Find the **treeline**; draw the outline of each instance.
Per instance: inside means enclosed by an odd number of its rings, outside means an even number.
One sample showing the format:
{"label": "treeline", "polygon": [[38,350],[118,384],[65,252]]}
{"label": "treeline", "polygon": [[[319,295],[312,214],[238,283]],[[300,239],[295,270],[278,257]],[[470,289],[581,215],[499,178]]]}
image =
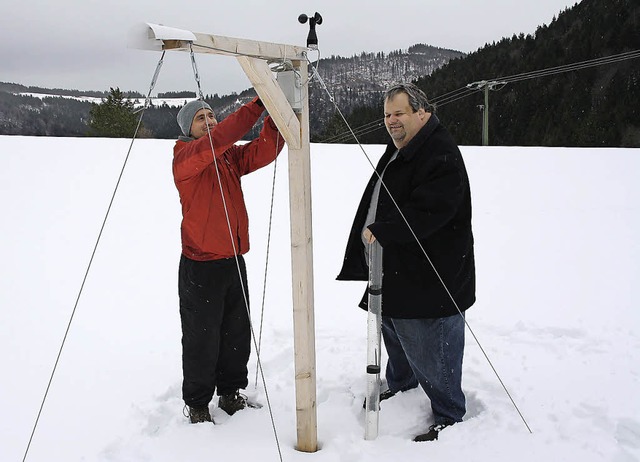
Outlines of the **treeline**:
{"label": "treeline", "polygon": [[[491,81],[513,80],[505,86],[497,85],[489,94],[489,145],[597,146],[640,146],[640,58],[636,52],[635,58],[563,73],[553,72],[554,67],[640,50],[640,3],[636,0],[584,0],[563,12],[548,25],[539,26],[534,35],[516,35],[485,46],[463,58],[451,60],[447,65],[416,81],[431,99],[443,101],[436,105],[436,112],[448,127],[460,145],[480,145],[482,140],[482,113],[484,102],[484,91],[468,91],[467,84],[484,80]],[[381,120],[383,110],[380,99],[352,112],[347,118],[351,127],[362,128],[366,142],[386,143],[388,138],[384,127],[369,133],[366,129]],[[348,131],[336,115],[319,140],[353,142],[353,137],[339,137]],[[521,80],[504,78],[546,69],[545,76]]]}
{"label": "treeline", "polygon": [[[50,88],[46,88],[34,86],[27,86],[14,83],[0,82],[0,92],[17,93],[32,93],[50,95],[76,97],[85,97],[104,98],[108,97],[109,91],[83,91],[71,89]],[[128,98],[144,98],[144,95],[136,91],[122,91]]]}
{"label": "treeline", "polygon": [[322,59],[322,63],[331,63],[350,62],[360,60],[369,60],[373,59],[380,60],[387,58],[400,57],[410,54],[424,54],[435,55],[443,53],[458,56],[464,54],[455,50],[447,49],[424,44],[425,43],[419,43],[409,47],[407,50],[398,49],[387,53],[383,52],[360,52],[362,53],[352,55],[352,57],[343,57],[335,55]]}
{"label": "treeline", "polygon": [[[11,84],[0,83],[0,135],[47,136],[66,136],[71,137],[98,136],[90,126],[90,115],[93,105],[98,104],[60,96],[33,96],[16,94],[1,90],[9,87],[21,93],[37,93],[35,88]],[[175,120],[180,107],[153,104],[145,110],[143,117],[144,129],[137,134],[140,138],[176,139],[181,133]],[[255,95],[254,89],[250,89],[239,94],[223,95],[205,95],[205,99],[212,107],[220,119],[225,117],[239,107],[239,103],[249,102]],[[195,98],[194,92],[169,92],[157,96],[161,98]],[[122,93],[140,108],[145,100],[144,96],[131,92],[123,91]],[[94,98],[99,97],[104,102],[108,101],[110,96],[109,91],[96,97],[95,92],[91,92]],[[67,96],[88,97],[88,93],[69,94],[74,92],[66,89]],[[259,130],[255,129],[245,137],[257,136]],[[39,92],[46,94],[55,90],[38,89]],[[133,129],[128,136],[133,136]],[[135,115],[140,115],[139,110]]]}
{"label": "treeline", "polygon": [[36,97],[14,94],[0,91],[0,135],[51,136],[86,136],[88,131],[87,123],[91,104],[73,99],[60,97]]}

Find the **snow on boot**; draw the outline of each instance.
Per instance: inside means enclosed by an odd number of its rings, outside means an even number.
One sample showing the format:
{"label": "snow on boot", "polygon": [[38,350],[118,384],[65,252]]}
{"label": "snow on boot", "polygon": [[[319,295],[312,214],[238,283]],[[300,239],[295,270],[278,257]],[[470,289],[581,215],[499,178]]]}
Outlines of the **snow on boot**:
{"label": "snow on boot", "polygon": [[423,434],[417,435],[412,441],[416,442],[434,441],[438,439],[439,432],[451,425],[443,424],[434,424],[429,427],[428,432]]}

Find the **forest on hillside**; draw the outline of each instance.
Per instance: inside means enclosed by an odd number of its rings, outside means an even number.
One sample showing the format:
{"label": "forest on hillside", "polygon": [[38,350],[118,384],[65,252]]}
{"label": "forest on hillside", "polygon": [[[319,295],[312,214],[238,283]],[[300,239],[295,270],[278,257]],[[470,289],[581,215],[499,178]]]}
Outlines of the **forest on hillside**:
{"label": "forest on hillside", "polygon": [[[583,0],[580,4],[563,12],[548,26],[540,26],[534,36],[519,35],[482,48],[462,61],[452,61],[449,66],[419,80],[418,85],[434,94],[440,94],[479,80],[504,81],[505,77],[518,76],[498,90],[489,92],[489,138],[492,145],[600,146],[640,146],[640,2],[629,0]],[[438,109],[462,144],[471,144],[481,138],[481,111],[476,107],[484,102],[484,92],[476,92],[473,96],[447,104]],[[567,71],[552,68],[567,64],[588,62],[598,58],[624,54],[619,61],[613,59],[604,64]],[[526,74],[541,69],[549,69],[542,77],[525,78]]]}
{"label": "forest on hillside", "polygon": [[[448,64],[415,82],[430,98],[439,117],[452,133],[460,145],[481,145],[485,96],[484,87],[472,89],[468,86],[481,81],[497,83],[488,93],[489,145],[594,146],[640,147],[640,3],[636,0],[585,0],[562,12],[548,25],[540,25],[533,35],[516,35],[485,46],[463,58],[451,60]],[[360,128],[365,143],[386,143],[388,138],[381,121],[382,100],[353,110],[347,119],[352,127]],[[320,139],[329,142],[353,142],[340,118],[336,116]]]}

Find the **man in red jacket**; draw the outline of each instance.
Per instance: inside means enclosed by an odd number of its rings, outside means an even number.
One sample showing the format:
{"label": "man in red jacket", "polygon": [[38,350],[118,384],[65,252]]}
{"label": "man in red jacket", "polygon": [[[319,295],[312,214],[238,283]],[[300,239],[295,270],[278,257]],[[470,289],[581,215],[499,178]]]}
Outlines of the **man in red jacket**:
{"label": "man in red jacket", "polygon": [[178,113],[177,120],[182,132],[174,147],[173,176],[180,197],[183,218],[181,227],[182,251],[179,269],[179,291],[182,332],[183,397],[191,423],[212,421],[208,406],[216,390],[219,397],[218,406],[230,415],[246,407],[246,398],[238,392],[249,384],[247,367],[251,340],[246,269],[242,255],[249,251],[248,218],[239,177],[272,163],[282,149],[284,142],[270,116],[266,117],[259,137],[246,144],[236,144],[256,123],[264,110],[262,102],[256,98],[218,123],[209,104],[200,100],[189,102]]}

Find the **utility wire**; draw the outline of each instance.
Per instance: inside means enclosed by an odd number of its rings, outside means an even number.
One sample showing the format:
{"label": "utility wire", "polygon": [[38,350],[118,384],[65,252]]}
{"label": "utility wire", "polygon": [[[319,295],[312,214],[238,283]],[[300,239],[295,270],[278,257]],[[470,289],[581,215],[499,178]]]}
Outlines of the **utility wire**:
{"label": "utility wire", "polygon": [[[238,252],[236,247],[227,204],[222,183],[217,159],[214,148],[209,126],[207,123],[207,137],[208,137],[218,184],[225,214],[229,235],[233,250],[248,319],[251,336],[256,352],[258,369],[259,368],[265,393],[265,397],[270,416],[272,428],[280,462],[282,462],[283,458],[274,416],[267,388],[266,381],[259,352],[259,348],[251,319],[247,289],[243,279]],[[200,83],[200,79],[194,54],[192,41],[189,45],[192,66],[200,100],[202,101],[202,107],[204,110],[204,99]],[[278,150],[280,137],[278,136],[276,143],[276,151]]]}
{"label": "utility wire", "polygon": [[509,83],[558,74],[593,67],[620,62],[631,59],[635,59],[640,57],[640,50],[636,50],[627,52],[583,61],[529,72],[503,77],[496,78],[490,80],[503,81]]}
{"label": "utility wire", "polygon": [[[462,88],[448,93],[444,95],[434,98],[430,102],[433,107],[440,107],[466,97],[477,91],[462,86]],[[382,119],[373,121],[353,129],[353,134],[360,136],[375,132],[384,128],[384,123]],[[324,139],[320,142],[325,143],[342,143],[352,138],[352,132],[346,131]]]}
{"label": "utility wire", "polygon": [[440,107],[446,105],[464,98],[465,98],[476,91],[465,87],[465,90],[463,91],[456,90],[456,93],[452,92],[447,96],[443,95],[432,99],[430,102],[434,107]]}
{"label": "utility wire", "polygon": [[[264,273],[262,298],[259,331],[256,353],[258,357],[260,354],[263,328],[267,283],[270,249],[273,215],[275,191],[277,172],[277,156],[274,162],[274,169],[272,181],[270,206],[268,227]],[[259,370],[258,365],[256,363],[255,386],[257,389],[258,379],[258,374]],[[278,139],[276,145],[276,150],[280,134],[278,131]]]}
{"label": "utility wire", "polygon": [[[355,135],[360,135],[375,131],[379,129],[384,128],[384,123],[382,119],[380,119],[361,126],[354,130]],[[326,143],[340,143],[347,140],[352,136],[350,132],[341,133],[325,139],[321,142]]]}

